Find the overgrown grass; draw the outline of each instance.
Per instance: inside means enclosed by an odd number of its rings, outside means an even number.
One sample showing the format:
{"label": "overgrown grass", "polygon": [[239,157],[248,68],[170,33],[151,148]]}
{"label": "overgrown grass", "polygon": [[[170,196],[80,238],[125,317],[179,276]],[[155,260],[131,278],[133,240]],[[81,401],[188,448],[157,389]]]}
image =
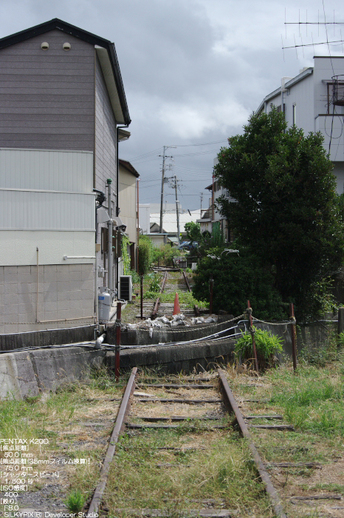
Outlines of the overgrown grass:
{"label": "overgrown grass", "polygon": [[343,404],[344,390],[344,377],[341,371],[341,365],[336,363],[320,369],[312,365],[299,365],[295,375],[290,369],[282,368],[270,371],[267,376],[267,380],[271,383],[270,389],[271,393],[271,403],[281,408],[285,418],[299,430],[329,437],[336,435],[344,437],[344,408]]}
{"label": "overgrown grass", "polygon": [[[70,465],[66,468],[68,472],[71,495],[70,505],[81,506],[81,500],[76,492],[80,490],[84,498],[94,489],[99,473],[99,466],[104,457],[104,445],[111,430],[104,426],[98,429],[86,428],[82,425],[89,420],[95,420],[104,414],[103,406],[107,405],[111,425],[111,411],[113,415],[113,420],[122,395],[122,386],[125,382],[124,377],[120,384],[115,384],[113,378],[104,370],[99,370],[88,383],[73,383],[59,388],[56,393],[47,393],[24,400],[7,399],[0,402],[0,438],[5,439],[16,439],[27,440],[29,445],[28,450],[36,459],[45,459],[61,456],[71,459],[85,459],[86,462]],[[38,490],[45,484],[47,479],[38,477],[34,485],[28,487],[32,491]],[[45,439],[44,445],[29,443],[31,439]],[[44,464],[35,468],[39,471],[46,469]],[[54,468],[57,472],[63,468],[58,464]],[[0,451],[0,457],[4,457],[4,451]],[[86,450],[84,444],[88,445]]]}
{"label": "overgrown grass", "polygon": [[269,505],[262,491],[262,485],[257,479],[246,445],[235,433],[208,432],[195,437],[193,433],[181,434],[174,430],[146,430],[144,434],[137,434],[123,437],[119,444],[106,492],[106,504],[109,509],[120,508],[141,508],[161,509],[170,512],[173,507],[173,512],[202,507],[199,503],[210,498],[217,506],[240,510],[248,508],[257,512],[257,516],[270,516]]}
{"label": "overgrown grass", "polygon": [[[185,292],[177,290],[172,292],[166,292],[159,294],[160,301],[163,303],[173,303],[175,299],[175,295],[176,291],[178,291],[178,296],[180,304],[186,305],[188,308],[192,308],[196,305],[201,309],[207,309],[208,305],[206,302],[200,301],[194,298],[191,292]],[[158,295],[156,292],[147,291],[144,295],[144,299],[156,299]]]}

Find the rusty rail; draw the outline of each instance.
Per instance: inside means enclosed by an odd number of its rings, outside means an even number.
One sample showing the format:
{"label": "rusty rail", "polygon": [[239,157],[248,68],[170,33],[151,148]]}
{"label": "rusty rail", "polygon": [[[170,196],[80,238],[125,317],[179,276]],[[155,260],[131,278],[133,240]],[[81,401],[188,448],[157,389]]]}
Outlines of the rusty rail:
{"label": "rusty rail", "polygon": [[191,289],[188,278],[184,270],[182,272],[184,279],[186,285],[189,292],[191,292]]}
{"label": "rusty rail", "polygon": [[135,387],[135,379],[137,372],[137,367],[133,368],[125,391],[122,400],[113,431],[110,440],[109,446],[101,469],[99,481],[92,498],[88,512],[88,514],[94,513],[94,516],[98,512],[103,496],[106,485],[111,462],[114,455],[119,437],[123,430],[125,425],[125,420],[130,408],[130,399]]}
{"label": "rusty rail", "polygon": [[276,490],[272,484],[270,477],[260,456],[252,440],[247,426],[242,415],[230,388],[227,380],[223,371],[219,368],[218,372],[226,399],[229,406],[234,413],[242,435],[248,440],[248,445],[255,462],[258,471],[261,479],[265,486],[266,491],[269,497],[275,513],[278,518],[288,518],[282,507],[280,499]]}
{"label": "rusty rail", "polygon": [[[155,318],[158,312],[159,307],[160,303],[160,298],[159,296],[156,300],[153,311],[151,315],[151,318]],[[164,291],[167,279],[167,271],[165,271],[161,287],[160,292],[161,294]]]}

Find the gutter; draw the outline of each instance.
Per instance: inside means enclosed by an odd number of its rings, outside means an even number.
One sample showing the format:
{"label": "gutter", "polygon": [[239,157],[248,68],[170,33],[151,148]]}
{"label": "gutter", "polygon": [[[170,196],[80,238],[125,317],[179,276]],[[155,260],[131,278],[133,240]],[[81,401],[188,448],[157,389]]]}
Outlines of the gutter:
{"label": "gutter", "polygon": [[[314,73],[314,67],[309,67],[304,70],[299,74],[285,83],[283,89],[283,91],[287,90],[291,88],[298,83],[302,81]],[[254,113],[259,115],[263,110],[265,104],[282,93],[282,87],[280,87],[275,90],[267,95],[260,104],[258,108]]]}

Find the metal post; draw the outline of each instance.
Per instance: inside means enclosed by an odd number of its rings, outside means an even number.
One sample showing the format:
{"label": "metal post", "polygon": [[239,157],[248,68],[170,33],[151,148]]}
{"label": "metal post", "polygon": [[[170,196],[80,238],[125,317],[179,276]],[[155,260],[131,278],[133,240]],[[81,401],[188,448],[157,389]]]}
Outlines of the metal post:
{"label": "metal post", "polygon": [[108,287],[111,293],[113,290],[113,252],[112,248],[113,232],[112,208],[111,189],[112,179],[107,179],[108,195],[108,212],[109,216],[108,227]]}
{"label": "metal post", "polygon": [[117,382],[119,380],[120,372],[120,354],[121,332],[121,308],[122,304],[121,302],[117,302],[117,308],[116,329],[116,335],[115,356],[115,376]]}
{"label": "metal post", "polygon": [[295,373],[297,366],[297,360],[296,339],[296,320],[294,314],[294,305],[292,302],[290,305],[290,314],[291,328],[292,348],[293,368]]}
{"label": "metal post", "polygon": [[141,315],[141,321],[143,318],[143,275],[141,275],[140,278],[140,297]]}
{"label": "metal post", "polygon": [[342,333],[344,330],[344,307],[340,307],[338,310],[338,334]]}
{"label": "metal post", "polygon": [[210,298],[209,309],[209,313],[212,314],[213,312],[213,296],[214,280],[212,277],[210,280]]}
{"label": "metal post", "polygon": [[250,307],[250,302],[248,299],[247,303],[247,307],[248,305],[247,311],[249,323],[249,330],[251,334],[252,339],[252,343],[254,356],[255,366],[257,373],[259,372],[258,360],[257,353],[256,345],[254,335],[255,332],[253,327],[252,310],[251,305]]}

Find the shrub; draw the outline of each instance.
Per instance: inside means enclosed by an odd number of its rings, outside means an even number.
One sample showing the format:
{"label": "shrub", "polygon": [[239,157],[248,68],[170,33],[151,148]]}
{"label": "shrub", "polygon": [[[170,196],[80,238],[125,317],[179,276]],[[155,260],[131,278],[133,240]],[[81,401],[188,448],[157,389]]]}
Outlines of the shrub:
{"label": "shrub", "polygon": [[[280,295],[274,286],[274,274],[260,263],[258,258],[247,249],[240,248],[240,255],[226,252],[226,248],[219,247],[208,250],[207,255],[199,262],[194,280],[193,294],[196,299],[209,302],[209,282],[212,277],[214,281],[213,298],[213,312],[218,313],[220,309],[236,316],[241,315],[247,307],[247,301],[250,300],[254,312],[254,316],[263,320],[282,319],[286,316],[283,312]],[[232,243],[231,248],[235,249],[236,245]]]}
{"label": "shrub", "polygon": [[139,243],[139,274],[142,275],[146,274],[149,270],[153,259],[153,246],[151,240],[146,236],[140,236]]}
{"label": "shrub", "polygon": [[[282,339],[268,331],[266,331],[254,328],[254,335],[257,353],[259,368],[264,369],[268,367],[272,367],[275,361],[275,355],[282,351]],[[254,357],[253,346],[252,341],[252,337],[250,332],[246,332],[240,337],[235,346],[235,356],[243,361],[251,361]]]}

